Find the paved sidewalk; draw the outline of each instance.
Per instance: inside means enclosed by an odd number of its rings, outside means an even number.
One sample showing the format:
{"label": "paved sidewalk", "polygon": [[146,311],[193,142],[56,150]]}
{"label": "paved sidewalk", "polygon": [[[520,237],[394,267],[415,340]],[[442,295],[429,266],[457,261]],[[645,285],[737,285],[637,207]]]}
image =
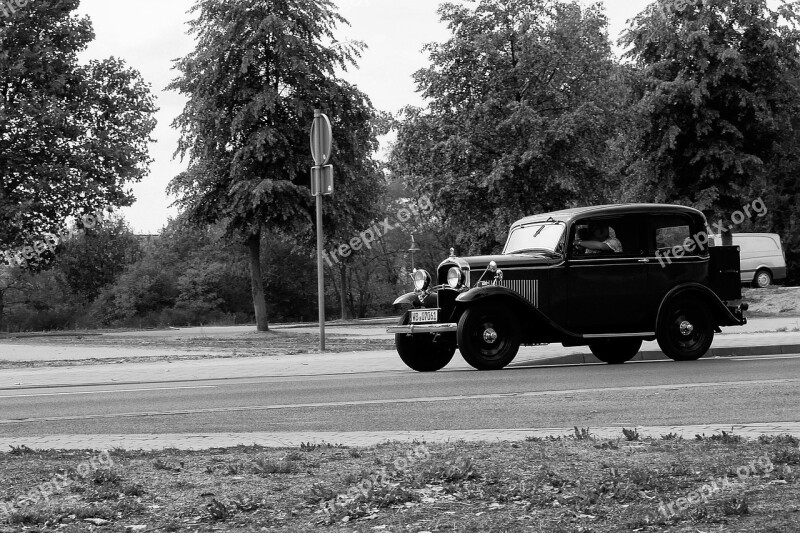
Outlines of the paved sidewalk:
{"label": "paved sidewalk", "polygon": [[[4,369],[0,374],[0,390],[41,387],[111,384],[127,384],[226,379],[344,374],[371,372],[410,372],[393,350],[337,353],[318,353],[261,357],[145,362],[72,366]],[[711,352],[705,357],[724,357],[742,355],[760,355],[800,353],[800,333],[793,332],[716,335]],[[599,363],[586,347],[564,347],[557,344],[533,347],[523,347],[511,365],[513,367],[543,364],[574,364]],[[665,359],[656,342],[646,342],[634,360],[648,360]],[[457,354],[444,371],[471,370],[470,366]],[[0,358],[5,358],[5,350],[10,345],[0,345],[4,351]]]}
{"label": "paved sidewalk", "polygon": [[[303,443],[325,443],[361,447],[369,446],[389,441],[438,443],[442,442],[463,441],[480,442],[519,441],[536,437],[541,438],[574,435],[574,428],[527,428],[519,429],[439,430],[419,431],[330,432],[240,433],[178,434],[57,435],[37,437],[0,438],[0,449],[24,445],[34,449],[93,449],[162,450],[168,448],[187,450],[199,450],[213,448],[227,448],[239,445],[259,445],[267,447],[296,447]],[[671,432],[689,440],[699,434],[712,435],[724,431],[752,439],[762,435],[775,435],[788,434],[800,436],[800,423],[795,422],[775,423],[732,424],[716,424],[681,426],[636,426],[637,431],[644,437],[659,438]],[[622,426],[589,428],[592,435],[600,439],[623,439]]]}

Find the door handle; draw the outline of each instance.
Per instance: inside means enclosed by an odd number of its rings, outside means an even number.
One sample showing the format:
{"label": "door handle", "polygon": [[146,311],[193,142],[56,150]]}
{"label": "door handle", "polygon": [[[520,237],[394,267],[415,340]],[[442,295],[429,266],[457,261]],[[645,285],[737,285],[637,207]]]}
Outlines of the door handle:
{"label": "door handle", "polygon": [[649,259],[648,258],[644,258],[637,261],[640,263],[649,263]]}

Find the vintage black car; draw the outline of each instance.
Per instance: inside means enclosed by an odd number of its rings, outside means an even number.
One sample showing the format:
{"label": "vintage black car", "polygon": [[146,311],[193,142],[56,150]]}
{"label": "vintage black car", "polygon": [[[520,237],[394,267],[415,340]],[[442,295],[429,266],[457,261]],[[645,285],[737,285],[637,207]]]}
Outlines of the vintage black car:
{"label": "vintage black car", "polygon": [[697,360],[707,352],[719,327],[745,325],[747,304],[741,302],[738,247],[711,245],[704,216],[700,211],[680,205],[624,204],[569,209],[527,217],[512,224],[502,255],[456,257],[453,253],[439,265],[434,278],[424,270],[414,270],[415,291],[399,297],[394,304],[409,306],[397,326],[390,327],[401,359],[415,371],[436,371],[447,365],[458,348],[467,363],[480,370],[502,369],[514,359],[521,345],[560,343],[566,346],[587,345],[599,360],[620,365],[635,356],[644,340],[656,340],[664,354],[677,361]]}

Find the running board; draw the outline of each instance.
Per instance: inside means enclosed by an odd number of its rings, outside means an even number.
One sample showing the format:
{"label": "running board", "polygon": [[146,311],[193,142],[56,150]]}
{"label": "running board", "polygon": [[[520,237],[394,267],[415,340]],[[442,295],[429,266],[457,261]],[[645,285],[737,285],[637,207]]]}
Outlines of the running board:
{"label": "running board", "polygon": [[581,335],[582,338],[591,339],[611,338],[628,337],[654,337],[657,335],[653,332],[642,332],[638,333],[620,333],[598,334],[587,334]]}

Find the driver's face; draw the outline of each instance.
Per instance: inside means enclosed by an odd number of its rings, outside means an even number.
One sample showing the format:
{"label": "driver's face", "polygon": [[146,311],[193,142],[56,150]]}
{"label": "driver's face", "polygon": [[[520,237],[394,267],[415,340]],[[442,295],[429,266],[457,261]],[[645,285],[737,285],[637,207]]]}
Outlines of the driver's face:
{"label": "driver's face", "polygon": [[594,228],[593,235],[596,240],[603,241],[607,239],[609,235],[609,231],[607,227],[601,227]]}

